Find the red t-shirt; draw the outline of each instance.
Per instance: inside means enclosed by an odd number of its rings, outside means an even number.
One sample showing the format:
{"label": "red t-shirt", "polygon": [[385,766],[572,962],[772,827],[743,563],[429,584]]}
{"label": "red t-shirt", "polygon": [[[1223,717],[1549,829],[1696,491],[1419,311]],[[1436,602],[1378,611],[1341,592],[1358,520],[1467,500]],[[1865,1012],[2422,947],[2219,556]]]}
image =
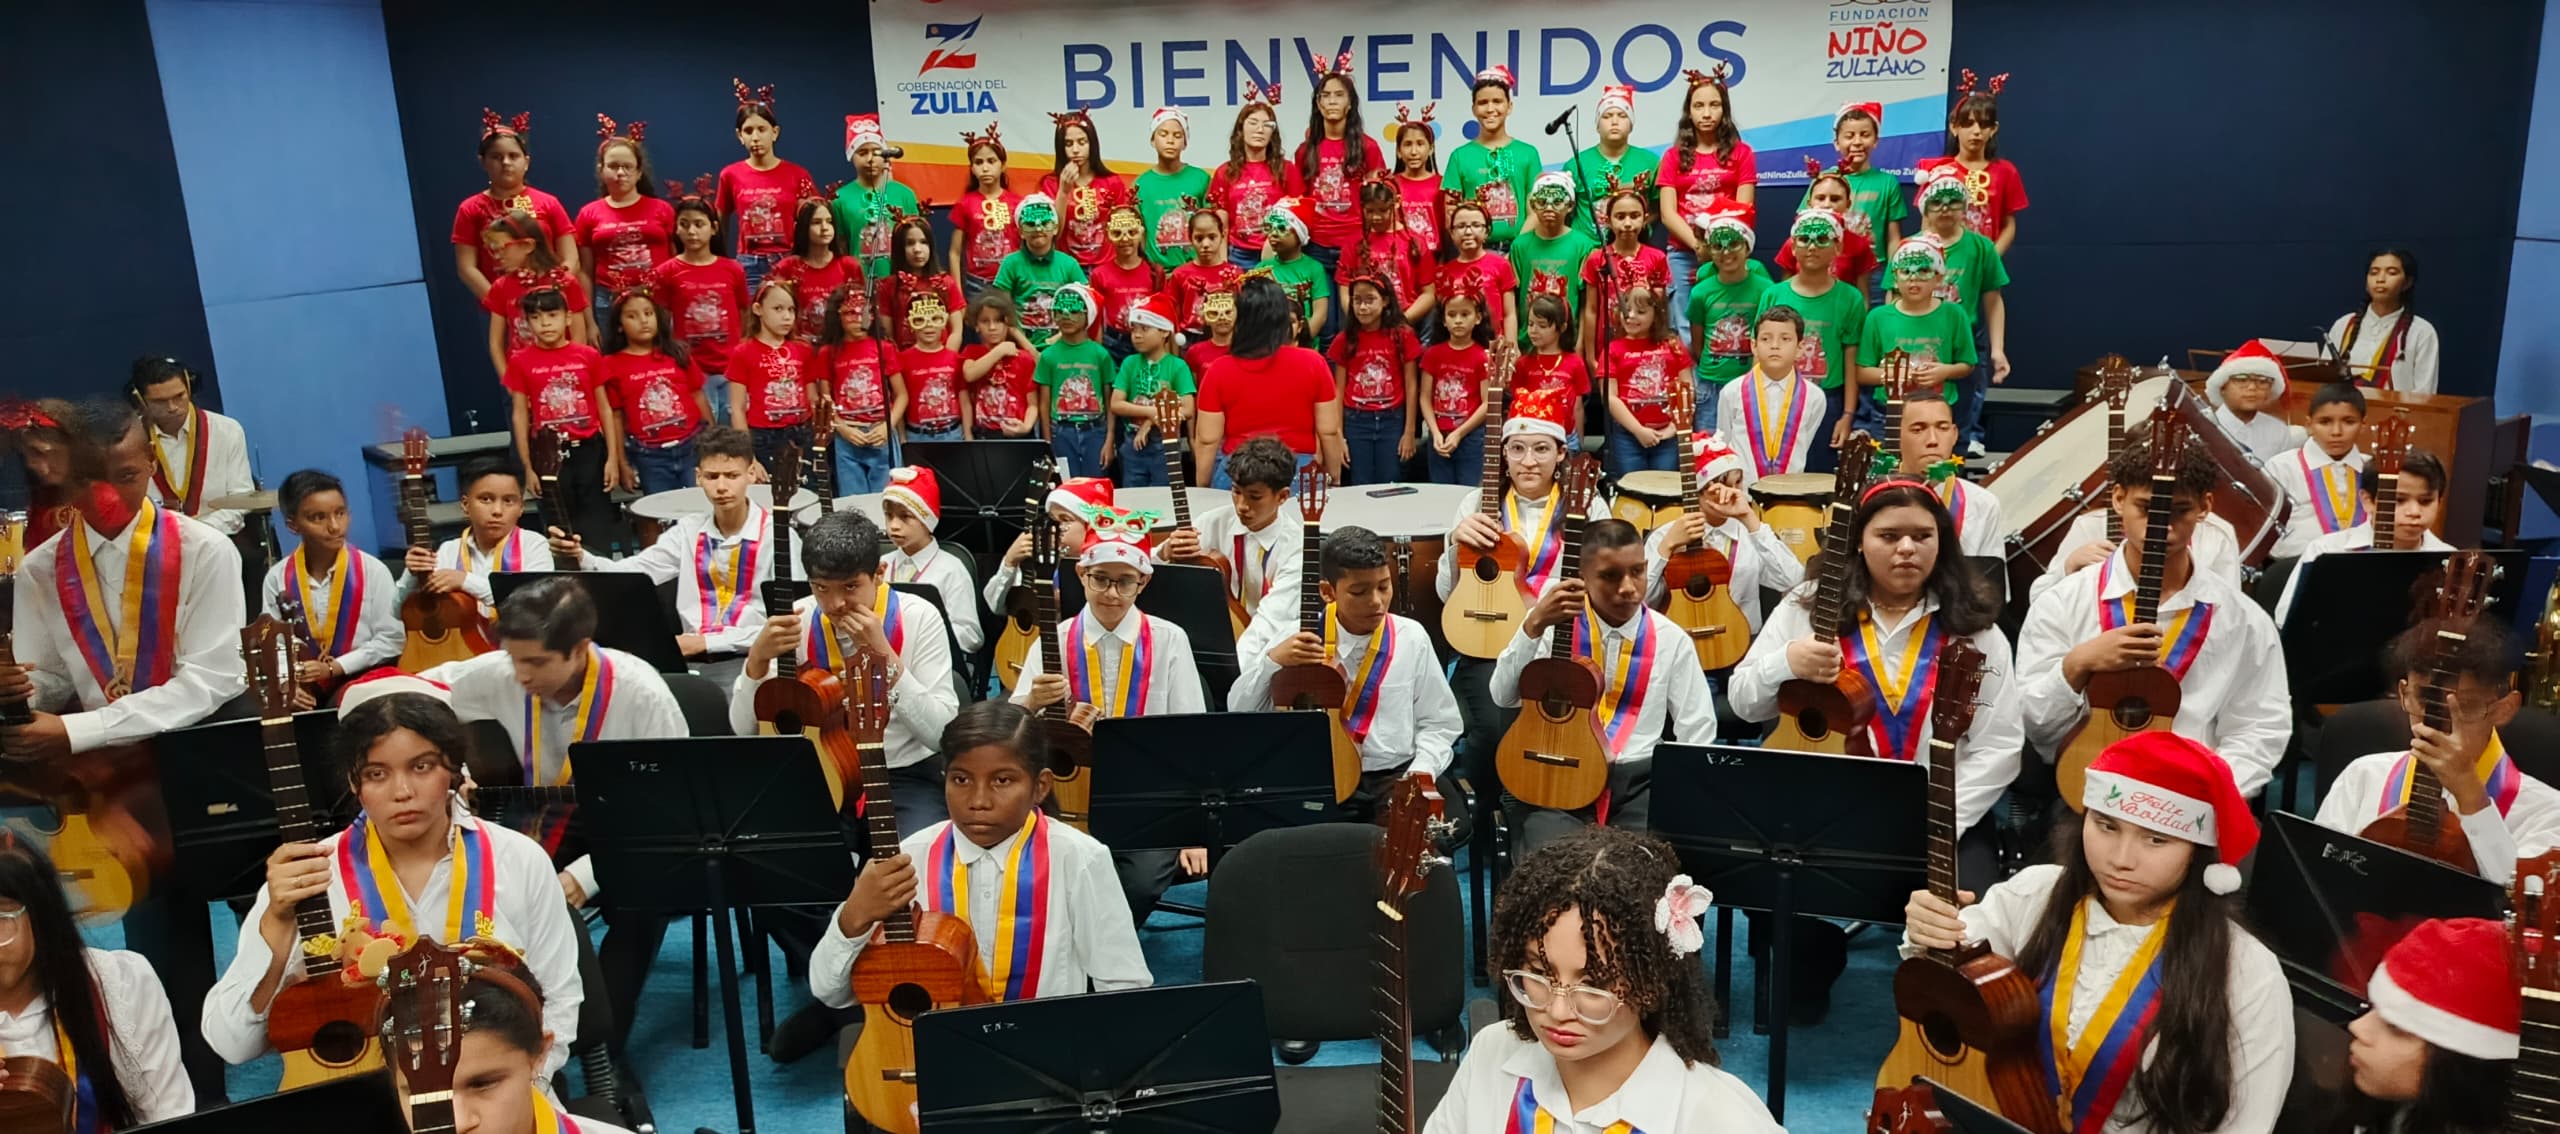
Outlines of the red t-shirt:
{"label": "red t-shirt", "polygon": [[[1036,386],[1036,355],[1018,350],[1013,356],[993,368],[980,380],[968,384],[973,414],[980,427],[993,431],[1009,423],[1018,423],[1031,415]],[[974,342],[961,351],[959,357],[964,364],[978,360],[995,348]]]}
{"label": "red t-shirt", "polygon": [[[1857,281],[1879,266],[1871,236],[1852,231],[1845,234],[1833,268],[1833,276],[1840,281]],[[1784,280],[1798,271],[1791,238],[1782,244],[1774,259],[1779,269],[1778,278]]]}
{"label": "red t-shirt", "polygon": [[732,230],[736,235],[737,249],[741,254],[780,255],[788,253],[792,246],[796,204],[801,183],[815,181],[804,167],[784,159],[770,170],[757,170],[743,159],[724,168],[719,175],[714,208],[723,215],[736,214]]}
{"label": "red t-shirt", "polygon": [[1499,330],[1504,296],[1518,292],[1518,278],[1507,256],[1486,253],[1471,261],[1450,260],[1439,265],[1435,279],[1438,300],[1443,306],[1455,291],[1453,283],[1463,277],[1471,277],[1472,288],[1485,304],[1483,322]]}
{"label": "red t-shirt", "polygon": [[907,321],[911,298],[917,295],[938,290],[951,321],[946,330],[946,342],[966,330],[959,325],[966,315],[960,285],[945,272],[923,277],[909,271],[897,271],[879,280],[873,287],[873,310],[876,318],[886,319],[892,328],[896,345],[901,349],[914,346],[916,334]]}
{"label": "red t-shirt", "polygon": [[1162,268],[1142,256],[1140,264],[1133,268],[1124,268],[1114,259],[1092,268],[1088,274],[1090,284],[1100,294],[1105,310],[1105,326],[1124,331],[1128,328],[1128,314],[1131,307],[1162,289],[1165,279]]}
{"label": "red t-shirt", "polygon": [[1604,360],[1605,370],[1619,398],[1627,404],[1639,422],[1649,429],[1667,429],[1671,423],[1671,399],[1677,384],[1694,380],[1694,369],[1686,347],[1674,338],[1653,342],[1621,338],[1611,342]]}
{"label": "red t-shirt", "polygon": [[886,422],[891,398],[889,376],[898,373],[898,352],[885,341],[869,335],[820,349],[819,355],[820,371],[827,376],[834,413],[839,420],[865,425]]}
{"label": "red t-shirt", "polygon": [[949,209],[950,223],[962,238],[962,267],[967,276],[992,280],[1004,256],[1021,247],[1014,221],[1022,196],[1006,188],[993,200],[974,188],[963,194]]}
{"label": "red t-shirt", "polygon": [[1101,175],[1078,188],[1070,199],[1060,195],[1055,174],[1042,178],[1038,188],[1056,200],[1061,223],[1056,247],[1066,252],[1088,271],[1112,258],[1114,251],[1108,241],[1106,228],[1109,215],[1118,206],[1134,203],[1129,183],[1118,174],[1106,170]]}
{"label": "red t-shirt", "polygon": [[585,287],[572,274],[559,269],[546,273],[526,270],[494,277],[490,291],[483,297],[484,309],[507,320],[509,331],[507,347],[510,352],[529,348],[533,343],[527,320],[521,309],[521,302],[526,293],[540,286],[555,287],[562,292],[570,312],[574,313],[588,310],[590,303]]}
{"label": "red t-shirt", "polygon": [[766,344],[759,338],[750,338],[734,346],[729,359],[728,380],[744,389],[747,424],[756,428],[778,428],[804,423],[809,417],[808,383],[821,379],[811,347],[794,339],[777,347]]}
{"label": "red t-shirt", "polygon": [[606,362],[592,347],[572,342],[553,348],[531,347],[511,353],[502,385],[527,399],[530,425],[535,429],[552,429],[579,440],[591,438],[600,433],[601,419],[598,400],[608,379]]}
{"label": "red t-shirt", "polygon": [[1562,389],[1570,400],[1578,402],[1591,391],[1591,377],[1580,355],[1572,352],[1561,352],[1556,354],[1527,353],[1520,356],[1510,390],[1513,397],[1551,389]]}
{"label": "red t-shirt", "polygon": [[1227,240],[1236,248],[1259,253],[1267,240],[1260,227],[1271,202],[1283,197],[1303,194],[1304,184],[1294,163],[1283,161],[1280,175],[1275,176],[1267,163],[1246,163],[1231,176],[1223,164],[1213,171],[1209,198],[1228,218]]}
{"label": "red t-shirt", "polygon": [[962,419],[963,382],[959,373],[960,355],[948,349],[930,352],[911,347],[898,353],[899,368],[905,374],[909,398],[906,423],[908,429],[938,432],[958,426]]}
{"label": "red t-shirt", "polygon": [[[1595,251],[1587,257],[1579,276],[1587,292],[1614,297],[1624,289],[1636,286],[1649,286],[1659,289],[1667,289],[1671,280],[1667,258],[1664,250],[1648,245],[1640,245],[1633,256],[1617,254],[1613,245]],[[1688,297],[1681,296],[1666,300],[1670,309],[1685,310]],[[1613,273],[1613,278],[1604,279],[1603,271]]]}
{"label": "red t-shirt", "polygon": [[1175,267],[1170,274],[1169,289],[1184,327],[1189,330],[1206,328],[1202,310],[1207,296],[1220,291],[1234,292],[1241,278],[1241,271],[1223,260],[1215,264],[1203,265],[1194,260]]}
{"label": "red t-shirt", "polygon": [[1433,172],[1416,179],[1400,173],[1393,178],[1400,200],[1400,210],[1405,230],[1416,240],[1427,256],[1436,256],[1443,244],[1442,179],[1439,173]]}
{"label": "red t-shirt", "polygon": [[505,201],[492,198],[486,190],[472,194],[461,202],[457,209],[450,243],[472,247],[475,251],[478,268],[484,277],[494,280],[500,271],[497,263],[487,252],[483,237],[486,228],[512,209],[521,208],[533,215],[545,233],[545,242],[555,245],[560,235],[575,231],[574,223],[557,198],[527,185],[515,196]]}
{"label": "red t-shirt", "polygon": [[[1920,180],[1926,181],[1928,172],[1939,166],[1952,165],[1965,175],[1971,198],[1967,211],[1967,225],[1995,241],[2010,216],[2029,207],[2028,197],[2015,166],[2006,159],[1992,159],[1983,171],[1966,170],[1955,156],[1923,159],[1917,164]],[[1917,218],[1922,211],[1915,201],[1910,213]]]}
{"label": "red t-shirt", "polygon": [[1390,299],[1399,309],[1410,305],[1430,276],[1430,269],[1434,266],[1430,255],[1409,233],[1400,227],[1383,234],[1363,232],[1357,238],[1353,246],[1344,250],[1337,270],[1335,285],[1340,304],[1348,304],[1348,286],[1344,281],[1354,272],[1364,266],[1385,276],[1391,292]]}
{"label": "red t-shirt", "polygon": [[1378,411],[1400,409],[1405,401],[1405,367],[1417,363],[1423,353],[1419,342],[1410,328],[1398,327],[1391,335],[1374,332],[1357,335],[1358,343],[1354,346],[1354,332],[1346,330],[1335,337],[1326,355],[1342,372],[1347,409]]}
{"label": "red t-shirt", "polygon": [[824,267],[812,267],[797,255],[778,261],[771,269],[770,278],[788,279],[795,283],[798,309],[793,338],[814,345],[822,335],[827,319],[828,300],[837,288],[848,282],[863,284],[864,278],[860,257],[846,255],[835,256]]}
{"label": "red t-shirt", "polygon": [[694,265],[673,257],[657,265],[656,299],[671,313],[675,337],[685,343],[694,366],[705,375],[725,374],[730,353],[741,334],[742,314],[749,302],[743,268],[734,258],[718,257],[708,264]]}
{"label": "red t-shirt", "polygon": [[1463,345],[1443,342],[1434,344],[1423,353],[1421,360],[1421,386],[1427,393],[1427,404],[1434,424],[1444,433],[1454,430],[1483,404],[1483,389],[1490,357],[1483,347],[1470,343]]}
{"label": "red t-shirt", "polygon": [[695,399],[704,382],[692,365],[680,365],[666,354],[618,352],[603,358],[611,393],[623,416],[626,429],[633,439],[644,445],[666,445],[691,436],[703,422]]}
{"label": "red t-shirt", "polygon": [[[1305,175],[1306,165],[1299,165],[1314,214],[1312,242],[1339,249],[1353,242],[1360,234],[1359,178],[1385,166],[1378,142],[1364,135],[1361,139],[1362,164],[1356,173],[1344,169],[1347,153],[1343,139],[1320,139],[1316,144],[1312,176]],[[1307,143],[1300,144],[1299,154],[1306,152]],[[1298,164],[1297,155],[1293,155],[1293,164]]]}
{"label": "red t-shirt", "polygon": [[1686,170],[1679,168],[1685,156],[1676,145],[1663,155],[1656,173],[1657,185],[1674,191],[1677,211],[1693,230],[1702,234],[1713,203],[1720,197],[1732,197],[1741,186],[1757,184],[1756,155],[1749,144],[1737,141],[1729,154],[1720,162],[1711,147],[1685,157],[1690,163]]}
{"label": "red t-shirt", "polygon": [[1272,356],[1251,360],[1230,355],[1210,364],[1196,402],[1197,412],[1226,414],[1223,452],[1232,453],[1243,441],[1259,436],[1275,436],[1297,454],[1316,453],[1315,406],[1338,398],[1325,357],[1305,348],[1284,345]]}
{"label": "red t-shirt", "polygon": [[1229,357],[1231,349],[1204,338],[1188,346],[1184,354],[1185,361],[1197,379],[1204,378],[1210,366],[1218,360]]}
{"label": "red t-shirt", "polygon": [[618,207],[601,198],[584,205],[574,220],[579,244],[592,269],[599,288],[618,294],[628,289],[655,264],[674,255],[672,243],[674,208],[664,199],[643,196],[627,207]]}

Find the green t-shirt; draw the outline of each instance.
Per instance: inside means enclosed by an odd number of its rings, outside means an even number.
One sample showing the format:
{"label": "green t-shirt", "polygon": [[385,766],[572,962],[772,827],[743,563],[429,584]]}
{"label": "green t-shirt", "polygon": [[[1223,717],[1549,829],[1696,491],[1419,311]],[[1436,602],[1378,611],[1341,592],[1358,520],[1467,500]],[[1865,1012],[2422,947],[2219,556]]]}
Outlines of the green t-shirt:
{"label": "green t-shirt", "polygon": [[1041,351],[1035,370],[1035,383],[1048,390],[1049,408],[1053,420],[1084,424],[1100,419],[1107,409],[1107,392],[1111,387],[1113,364],[1107,348],[1089,338],[1077,343],[1055,342]]}
{"label": "green t-shirt", "polygon": [[1553,275],[1563,280],[1568,331],[1579,317],[1583,289],[1582,270],[1591,253],[1599,247],[1593,238],[1568,225],[1560,235],[1552,239],[1542,236],[1532,227],[1523,230],[1513,238],[1508,254],[1517,282],[1521,343],[1527,343],[1529,305],[1535,278],[1540,272]]}
{"label": "green t-shirt", "polygon": [[1690,292],[1687,313],[1689,325],[1698,329],[1699,344],[1697,374],[1700,381],[1727,381],[1748,371],[1753,365],[1754,322],[1766,294],[1776,287],[1759,261],[1747,260],[1742,280],[1729,285],[1709,270]]}
{"label": "green t-shirt", "polygon": [[853,254],[861,260],[866,279],[877,280],[890,274],[890,240],[898,215],[923,216],[916,193],[891,176],[876,193],[856,180],[843,185],[834,196],[831,206],[836,225]]}
{"label": "green t-shirt", "polygon": [[1851,210],[1865,218],[1867,233],[1874,242],[1878,260],[1889,261],[1895,249],[1886,246],[1887,225],[1906,219],[1907,213],[1899,183],[1891,173],[1869,167],[1856,173],[1843,175],[1850,185],[1852,194]]}
{"label": "green t-shirt", "polygon": [[1133,352],[1121,360],[1113,388],[1132,401],[1145,402],[1153,398],[1157,390],[1168,385],[1178,394],[1191,395],[1196,393],[1196,384],[1188,364],[1178,355],[1168,353],[1165,358],[1152,362]]}
{"label": "green t-shirt", "polygon": [[[1630,185],[1637,176],[1657,176],[1660,159],[1654,151],[1631,144],[1615,162],[1608,160],[1596,145],[1581,151],[1567,169],[1579,184],[1582,197],[1590,206],[1591,215],[1577,218],[1574,228],[1598,241],[1605,241],[1605,212],[1610,176],[1614,175],[1620,185]],[[1648,202],[1658,208],[1658,189],[1647,192]]]}
{"label": "green t-shirt", "polygon": [[1445,187],[1472,199],[1481,187],[1489,216],[1488,243],[1500,244],[1514,239],[1523,229],[1528,216],[1527,197],[1541,166],[1535,146],[1515,137],[1495,151],[1474,140],[1456,147],[1447,158],[1443,181]]}
{"label": "green t-shirt", "polygon": [[1152,166],[1136,178],[1134,191],[1139,208],[1147,226],[1146,253],[1156,263],[1170,270],[1194,259],[1188,240],[1188,211],[1181,200],[1186,196],[1206,202],[1212,179],[1206,170],[1186,164],[1177,175],[1165,175]]}
{"label": "green t-shirt", "polygon": [[992,283],[993,287],[1010,295],[1016,303],[1021,329],[1034,348],[1045,347],[1058,333],[1052,304],[1055,291],[1064,284],[1087,282],[1086,273],[1073,257],[1054,250],[1037,262],[1026,250],[1018,250],[1003,257]]}
{"label": "green t-shirt", "polygon": [[[1926,314],[1910,315],[1891,302],[1877,306],[1867,313],[1859,339],[1857,361],[1860,366],[1879,366],[1885,354],[1898,348],[1911,354],[1914,361],[1973,364],[1978,361],[1974,348],[1970,321],[1962,305],[1939,301]],[[1950,404],[1957,402],[1959,382],[1944,383],[1943,397]],[[1886,391],[1880,386],[1872,388],[1872,395],[1880,405],[1885,401]]]}
{"label": "green t-shirt", "polygon": [[1782,305],[1797,310],[1807,323],[1806,336],[1818,342],[1820,350],[1808,353],[1798,362],[1797,375],[1811,379],[1825,390],[1840,389],[1860,338],[1867,307],[1856,287],[1834,280],[1825,292],[1816,296],[1801,295],[1791,281],[1770,288],[1761,299],[1760,310]]}
{"label": "green t-shirt", "polygon": [[1993,240],[1966,226],[1957,241],[1943,251],[1948,271],[1937,292],[1940,298],[1959,304],[1966,310],[1973,325],[1979,326],[1982,318],[1982,297],[1986,291],[2005,288],[2009,282],[2003,261]]}
{"label": "green t-shirt", "polygon": [[[1261,261],[1262,266],[1269,269],[1272,277],[1295,295],[1300,284],[1306,285],[1305,298],[1300,304],[1302,317],[1312,323],[1314,301],[1332,296],[1331,281],[1321,262],[1301,251],[1295,258],[1285,261],[1276,259],[1267,249]],[[1323,328],[1310,328],[1320,333]]]}

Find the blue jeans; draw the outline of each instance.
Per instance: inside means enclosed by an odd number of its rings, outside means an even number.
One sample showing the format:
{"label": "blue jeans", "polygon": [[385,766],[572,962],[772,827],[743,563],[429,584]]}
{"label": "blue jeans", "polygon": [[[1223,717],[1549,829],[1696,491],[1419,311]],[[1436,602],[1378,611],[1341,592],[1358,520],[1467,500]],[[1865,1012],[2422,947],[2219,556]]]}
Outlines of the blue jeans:
{"label": "blue jeans", "polygon": [[[1228,491],[1233,490],[1233,485],[1226,472],[1226,454],[1222,452],[1214,459],[1213,473],[1209,487],[1217,490]],[[1296,455],[1295,469],[1302,471],[1314,463],[1315,457],[1311,454],[1300,453]]]}
{"label": "blue jeans", "polygon": [[961,280],[965,301],[973,301],[991,285],[991,278],[963,273]]}
{"label": "blue jeans", "polygon": [[1977,320],[1974,327],[1974,341],[1977,357],[1975,368],[1958,386],[1959,399],[1954,408],[1961,443],[1968,446],[1984,439],[1982,419],[1991,377],[1992,364],[1988,344],[1987,326]]}
{"label": "blue jeans", "polygon": [[1229,263],[1241,269],[1250,270],[1258,266],[1261,262],[1262,253],[1260,249],[1245,249],[1231,242],[1228,244],[1227,256]]}
{"label": "blue jeans", "polygon": [[1104,424],[1099,419],[1082,425],[1053,420],[1051,431],[1053,452],[1064,465],[1060,475],[1069,478],[1101,475],[1103,471],[1102,449],[1106,437]]}
{"label": "blue jeans", "polygon": [[1405,410],[1399,408],[1390,410],[1345,409],[1344,428],[1348,451],[1346,474],[1342,483],[1349,485],[1394,483],[1400,475],[1401,460],[1398,453],[1399,444],[1405,438],[1404,426]]}
{"label": "blue jeans", "polygon": [[1825,408],[1821,424],[1807,457],[1805,472],[1836,472],[1838,466],[1837,449],[1830,443],[1831,432],[1845,411],[1843,390],[1836,388],[1824,390]]}
{"label": "blue jeans", "polygon": [[1118,482],[1121,487],[1163,487],[1168,485],[1163,436],[1160,432],[1151,433],[1148,442],[1142,446],[1130,443],[1136,432],[1136,423],[1124,423],[1119,426],[1119,473]]}
{"label": "blue jeans", "polygon": [[[1682,247],[1675,240],[1669,242],[1666,254],[1670,272],[1669,321],[1675,337],[1685,344],[1689,339],[1688,307],[1691,290],[1695,283],[1699,263],[1695,255]],[[1706,420],[1712,422],[1712,414]]]}
{"label": "blue jeans", "polygon": [[1694,383],[1696,395],[1692,427],[1693,431],[1705,431],[1714,429],[1721,393],[1730,380],[1697,379]]}
{"label": "blue jeans", "polygon": [[744,271],[749,294],[753,295],[768,271],[786,257],[788,253],[756,254],[742,252],[736,257]]}
{"label": "blue jeans", "polygon": [[1484,429],[1478,428],[1461,439],[1450,456],[1444,457],[1426,444],[1425,451],[1430,481],[1436,484],[1465,485],[1478,483],[1481,479],[1484,456]]}
{"label": "blue jeans", "polygon": [[694,439],[690,437],[671,446],[657,447],[631,442],[626,447],[626,453],[638,475],[643,493],[655,493],[675,490],[690,486],[694,481]]}
{"label": "blue jeans", "polygon": [[1856,431],[1863,430],[1876,440],[1880,448],[1892,453],[1899,453],[1899,439],[1885,437],[1887,419],[1883,407],[1875,400],[1874,392],[1881,387],[1859,388],[1855,406],[1851,413],[1851,430]]}
{"label": "blue jeans", "polygon": [[728,425],[730,410],[729,399],[731,383],[721,373],[704,374],[704,393],[711,406],[714,423]]}
{"label": "blue jeans", "polygon": [[1677,462],[1677,438],[1668,436],[1650,448],[1639,446],[1632,435],[1612,422],[1606,437],[1606,469],[1613,475],[1622,475],[1628,472],[1642,470],[1675,471]]}
{"label": "blue jeans", "polygon": [[836,481],[835,490],[839,496],[882,492],[887,485],[889,472],[896,460],[894,443],[877,446],[857,446],[839,437],[832,447]]}
{"label": "blue jeans", "polygon": [[948,428],[939,430],[927,430],[915,428],[904,429],[903,441],[909,443],[913,442],[954,441],[965,440],[964,430],[956,424]]}
{"label": "blue jeans", "polygon": [[1106,350],[1116,368],[1119,363],[1133,353],[1134,348],[1126,331],[1115,328],[1108,328],[1097,339]]}

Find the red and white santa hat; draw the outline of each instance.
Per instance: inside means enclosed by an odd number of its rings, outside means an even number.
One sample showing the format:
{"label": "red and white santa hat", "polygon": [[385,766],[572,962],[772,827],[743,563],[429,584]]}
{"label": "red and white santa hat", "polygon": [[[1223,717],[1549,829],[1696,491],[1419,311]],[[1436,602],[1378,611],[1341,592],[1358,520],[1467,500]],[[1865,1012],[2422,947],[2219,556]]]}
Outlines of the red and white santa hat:
{"label": "red and white santa hat", "polygon": [[1697,431],[1693,437],[1697,473],[1702,483],[1711,482],[1728,473],[1742,471],[1744,467],[1742,459],[1722,438],[1720,434],[1712,431]]}
{"label": "red and white santa hat", "polygon": [[1079,559],[1079,566],[1089,567],[1106,564],[1118,564],[1132,567],[1144,575],[1152,574],[1152,558],[1147,543],[1155,517],[1154,512],[1125,510],[1106,504],[1082,508],[1087,534]]}
{"label": "red and white santa hat", "polygon": [[1489,82],[1498,82],[1509,92],[1516,92],[1518,87],[1513,71],[1506,65],[1497,63],[1479,70],[1474,77],[1474,82],[1478,85]]}
{"label": "red and white santa hat", "polygon": [[1727,196],[1720,196],[1710,204],[1706,217],[1704,236],[1710,236],[1719,230],[1735,232],[1741,237],[1747,249],[1756,245],[1756,206]]}
{"label": "red and white santa hat", "polygon": [[1152,112],[1150,126],[1150,134],[1157,128],[1169,122],[1173,123],[1181,127],[1187,137],[1190,127],[1190,121],[1186,112],[1177,107],[1159,107]]}
{"label": "red and white santa hat", "polygon": [[844,142],[846,160],[851,161],[857,152],[866,145],[886,146],[886,140],[880,117],[877,113],[846,114]]}
{"label": "red and white santa hat", "polygon": [[1272,202],[1265,214],[1265,224],[1275,218],[1283,220],[1303,243],[1311,238],[1311,227],[1313,219],[1313,205],[1307,199],[1296,196],[1284,196]]}
{"label": "red and white santa hat", "polygon": [[1599,114],[1604,115],[1614,109],[1633,117],[1635,90],[1632,85],[1603,85],[1597,108]]}
{"label": "red and white santa hat", "polygon": [[1844,104],[1834,113],[1835,132],[1840,122],[1853,113],[1863,112],[1873,121],[1880,133],[1884,108],[1880,102],[1853,102]]}
{"label": "red and white santa hat", "polygon": [[400,693],[415,693],[431,697],[440,702],[450,703],[450,687],[444,683],[383,667],[357,677],[345,684],[338,694],[337,708],[342,717],[356,706],[373,699]]}
{"label": "red and white santa hat", "polygon": [[2260,835],[2259,825],[2224,758],[2197,741],[2167,731],[2141,733],[2110,745],[2089,765],[2082,798],[2084,809],[2216,850],[2217,861],[2204,869],[2204,884],[2214,894],[2229,895],[2242,885],[2238,865],[2254,850]]}
{"label": "red and white santa hat", "polygon": [[2509,959],[2507,932],[2501,923],[2484,918],[2428,919],[2390,948],[2368,982],[2367,998],[2381,1019],[2438,1047],[2482,1060],[2515,1060],[2520,1054],[2521,991]]}
{"label": "red and white santa hat", "polygon": [[1099,477],[1078,477],[1066,481],[1049,493],[1044,500],[1045,506],[1066,509],[1081,516],[1086,508],[1095,506],[1108,507],[1114,503],[1113,483],[1107,479]]}
{"label": "red and white santa hat", "polygon": [[883,503],[897,503],[918,519],[930,533],[938,528],[940,505],[938,478],[932,469],[919,466],[906,466],[891,469],[889,483],[883,491]]}
{"label": "red and white santa hat", "polygon": [[1549,388],[1514,392],[1502,433],[1503,440],[1521,436],[1545,436],[1562,445],[1567,444],[1570,415],[1570,402],[1561,388]]}
{"label": "red and white santa hat", "polygon": [[1133,326],[1145,326],[1169,332],[1177,330],[1177,303],[1170,294],[1156,293],[1147,296],[1133,304],[1128,311],[1128,321]]}
{"label": "red and white santa hat", "polygon": [[2235,375],[2253,375],[2267,378],[2271,384],[2270,403],[2282,400],[2286,389],[2285,371],[2281,360],[2260,340],[2252,339],[2226,355],[2208,377],[2208,400],[2217,406],[2223,404],[2222,389],[2228,380]]}

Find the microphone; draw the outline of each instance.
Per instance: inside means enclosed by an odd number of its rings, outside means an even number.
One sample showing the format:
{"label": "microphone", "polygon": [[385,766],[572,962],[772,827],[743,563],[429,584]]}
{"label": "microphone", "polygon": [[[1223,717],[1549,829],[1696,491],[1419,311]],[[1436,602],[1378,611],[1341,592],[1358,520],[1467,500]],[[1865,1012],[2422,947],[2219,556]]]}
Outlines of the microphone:
{"label": "microphone", "polygon": [[901,159],[905,156],[903,148],[893,144],[882,146],[883,155],[890,159]]}
{"label": "microphone", "polygon": [[1551,136],[1557,133],[1578,110],[1578,106],[1569,106],[1544,126],[1544,134]]}

